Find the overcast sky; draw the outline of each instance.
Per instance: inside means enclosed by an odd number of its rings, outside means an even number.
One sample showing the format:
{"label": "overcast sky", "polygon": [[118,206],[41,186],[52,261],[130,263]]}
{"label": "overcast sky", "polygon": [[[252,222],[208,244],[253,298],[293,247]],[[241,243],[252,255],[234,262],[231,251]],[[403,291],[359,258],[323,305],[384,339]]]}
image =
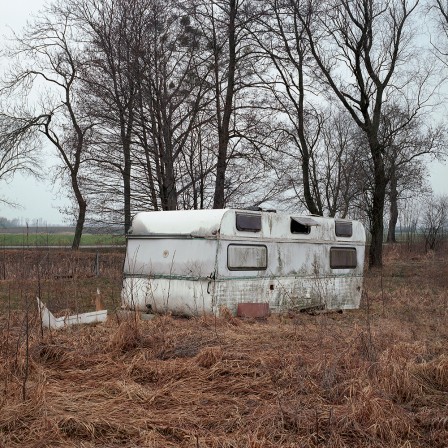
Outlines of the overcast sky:
{"label": "overcast sky", "polygon": [[[64,194],[51,184],[50,175],[40,181],[18,175],[8,184],[0,182],[0,195],[12,202],[20,204],[22,208],[11,208],[0,204],[0,215],[9,219],[20,218],[31,223],[38,219],[43,223],[52,224],[63,223],[64,217],[58,210],[68,203]],[[5,46],[6,38],[11,35],[11,29],[18,33],[34,15],[42,8],[46,1],[42,0],[28,0],[12,1],[0,0],[1,7],[0,22],[0,46]],[[52,157],[43,172],[49,172],[51,164],[56,158]],[[1,71],[7,67],[0,67]]]}
{"label": "overcast sky", "polygon": [[[66,192],[60,190],[59,185],[52,185],[51,177],[47,176],[43,181],[38,181],[28,177],[26,178],[18,175],[7,186],[4,182],[0,182],[0,195],[5,198],[21,205],[21,208],[6,207],[0,204],[0,216],[10,219],[18,218],[33,224],[38,218],[41,223],[52,224],[63,224],[67,218],[58,211],[68,204]],[[10,29],[19,32],[26,24],[45,4],[47,0],[24,0],[14,1],[0,0],[1,4],[0,27],[0,46],[5,45],[5,36],[10,35]],[[430,165],[431,178],[430,182],[435,194],[448,194],[448,165],[435,162]],[[49,156],[44,172],[50,172],[51,165],[56,158]]]}

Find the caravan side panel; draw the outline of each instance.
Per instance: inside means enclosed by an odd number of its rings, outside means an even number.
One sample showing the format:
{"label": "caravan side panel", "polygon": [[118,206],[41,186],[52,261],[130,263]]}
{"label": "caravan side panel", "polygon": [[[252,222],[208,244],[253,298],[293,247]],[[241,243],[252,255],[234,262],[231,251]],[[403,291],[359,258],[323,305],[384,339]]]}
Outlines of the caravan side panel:
{"label": "caravan side panel", "polygon": [[158,312],[164,312],[169,311],[181,314],[194,314],[213,311],[211,284],[215,268],[217,241],[212,239],[158,238],[142,238],[134,237],[128,239],[125,263],[122,296],[122,306],[127,308],[145,311],[149,309]]}
{"label": "caravan side panel", "polygon": [[[219,247],[215,290],[217,307],[225,306],[234,312],[240,302],[268,302],[272,312],[313,307],[324,307],[330,309],[350,309],[359,307],[362,291],[364,256],[365,248],[363,244],[357,243],[320,242],[312,241],[252,241],[221,241]],[[239,245],[246,250],[251,247],[265,254],[266,262],[248,266],[243,251],[239,266],[235,261],[232,249]],[[332,250],[339,248],[344,256],[347,251],[352,258],[348,258],[351,268],[332,268]],[[229,253],[232,253],[232,264],[229,269]],[[260,250],[264,246],[265,251]]]}

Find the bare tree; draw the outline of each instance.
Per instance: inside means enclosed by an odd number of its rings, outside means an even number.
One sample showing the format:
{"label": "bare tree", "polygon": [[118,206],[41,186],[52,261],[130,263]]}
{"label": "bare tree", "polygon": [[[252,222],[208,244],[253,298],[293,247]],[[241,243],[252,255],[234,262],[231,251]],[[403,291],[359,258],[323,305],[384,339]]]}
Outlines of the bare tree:
{"label": "bare tree", "polygon": [[433,46],[436,55],[441,62],[446,66],[448,66],[448,3],[443,0],[431,0],[429,3],[429,9],[434,11],[436,13],[434,14],[436,25],[436,30],[437,34],[433,40]]}
{"label": "bare tree", "polygon": [[[216,174],[216,181],[213,208],[225,208],[225,176],[227,164],[227,153],[230,136],[230,128],[233,111],[233,103],[235,91],[235,79],[237,67],[237,49],[238,43],[237,14],[241,5],[240,0],[225,0],[219,4],[209,3],[210,11],[209,15],[211,36],[210,45],[212,49],[214,74],[214,83],[216,107],[216,120],[218,135],[218,142]],[[221,78],[220,67],[223,63],[222,53],[226,51],[224,67],[225,84]],[[218,29],[218,20],[223,20],[227,29]],[[220,39],[224,31],[225,41]],[[222,15],[221,19],[215,16]]]}
{"label": "bare tree", "polygon": [[390,181],[387,189],[387,193],[389,210],[389,216],[387,237],[386,241],[389,243],[396,243],[397,239],[396,235],[398,222],[400,214],[400,204],[411,196],[420,195],[426,193],[429,189],[426,181],[427,175],[427,169],[425,164],[420,161],[413,161],[405,164],[401,164],[394,158],[395,154],[392,152],[389,169]]}
{"label": "bare tree", "polygon": [[422,202],[427,200],[427,195],[412,195],[409,197],[405,197],[401,202],[401,207],[400,232],[404,234],[404,240],[409,250],[415,247],[415,244],[418,239],[418,233],[421,211],[421,206]]}
{"label": "bare tree", "polygon": [[[249,0],[220,0],[216,1],[198,0],[193,3],[194,16],[197,23],[206,39],[207,51],[207,61],[212,70],[207,79],[212,90],[213,109],[210,106],[210,125],[214,128],[216,135],[216,155],[215,182],[213,204],[213,208],[223,208],[226,204],[226,186],[230,186],[226,178],[229,162],[241,148],[237,143],[231,143],[235,139],[240,140],[245,132],[241,128],[243,109],[250,107],[249,103],[245,97],[245,92],[251,85],[255,68],[253,60],[254,56],[248,40],[248,29],[259,12],[256,3]],[[241,119],[236,119],[237,109]]]}
{"label": "bare tree", "polygon": [[23,139],[27,137],[32,130],[41,134],[55,147],[69,177],[72,191],[77,203],[78,210],[75,233],[72,248],[78,250],[84,226],[87,204],[80,183],[80,170],[84,160],[87,139],[93,125],[89,117],[82,114],[79,97],[77,92],[80,72],[83,61],[82,57],[83,51],[66,14],[56,7],[50,7],[33,23],[29,25],[22,36],[16,36],[16,46],[10,53],[10,57],[19,57],[9,72],[2,91],[26,100],[40,94],[40,110],[37,114],[30,111],[25,112],[20,108],[16,108],[15,115],[8,118],[14,123],[19,123],[18,127],[12,127],[10,133],[20,131]]}
{"label": "bare tree", "polygon": [[426,166],[423,159],[442,158],[446,151],[446,138],[444,127],[440,125],[427,124],[425,118],[417,114],[409,116],[409,112],[395,105],[384,107],[384,113],[381,121],[380,134],[384,149],[384,156],[386,171],[386,177],[388,181],[387,192],[390,207],[389,212],[389,222],[387,242],[396,242],[395,231],[399,213],[398,202],[404,195],[421,191],[426,188],[425,179]]}
{"label": "bare tree", "polygon": [[427,71],[414,64],[412,76],[409,71],[400,70],[404,63],[409,62],[411,54],[410,49],[412,34],[410,18],[417,8],[418,0],[337,0],[323,3],[311,0],[304,2],[295,2],[298,13],[307,32],[311,51],[321,73],[321,80],[325,82],[365,135],[371,158],[374,177],[370,214],[370,227],[372,238],[369,254],[369,266],[380,266],[382,262],[382,248],[384,227],[383,220],[387,181],[384,154],[384,146],[380,139],[380,126],[385,104],[393,95],[408,101],[411,96],[409,92],[413,90],[413,96],[416,100],[410,115],[414,115],[428,98],[423,89],[429,75]]}
{"label": "bare tree", "polygon": [[434,196],[428,201],[423,213],[422,222],[422,229],[425,239],[425,251],[434,250],[440,242],[443,230],[448,224],[448,196]]}
{"label": "bare tree", "polygon": [[[121,179],[121,188],[114,191],[122,193],[114,198],[114,204],[121,202],[122,206],[121,211],[125,232],[131,227],[131,199],[132,139],[137,112],[138,96],[139,54],[143,51],[141,26],[148,5],[138,0],[127,1],[123,0],[111,0],[103,2],[92,0],[71,0],[60,4],[83,35],[88,44],[85,49],[89,64],[83,73],[84,95],[90,98],[86,110],[98,123],[94,144],[91,149],[91,159],[97,163],[97,172],[100,177],[104,174]],[[111,186],[116,187],[118,182],[111,180]]]}
{"label": "bare tree", "polygon": [[318,92],[312,78],[313,67],[310,63],[310,51],[305,29],[298,16],[294,4],[277,0],[270,0],[267,4],[266,12],[260,15],[257,21],[257,26],[251,33],[252,38],[265,56],[271,66],[269,70],[259,72],[258,76],[263,87],[271,92],[272,98],[265,107],[271,107],[273,112],[287,118],[287,122],[278,131],[288,135],[290,142],[289,146],[295,147],[298,153],[294,161],[301,166],[301,187],[306,208],[313,214],[322,215],[324,211],[318,183],[314,175],[316,167],[313,166],[313,158],[315,158],[324,119],[316,104],[312,102]]}
{"label": "bare tree", "polygon": [[323,202],[329,216],[339,216],[345,219],[349,213],[353,216],[357,214],[354,208],[357,204],[357,200],[362,194],[365,184],[364,168],[366,155],[360,153],[356,134],[357,130],[353,122],[345,111],[330,109],[322,129],[322,138],[320,142],[320,161],[313,161],[313,165],[317,166],[316,170],[319,174],[316,184],[321,185]]}
{"label": "bare tree", "polygon": [[[400,209],[400,202],[406,201],[410,196],[420,195],[428,192],[426,161],[436,158],[443,158],[446,148],[445,132],[442,126],[433,124],[426,116],[417,114],[410,117],[406,111],[395,105],[391,106],[385,105],[381,121],[379,139],[383,148],[386,185],[386,194],[385,203],[388,207],[388,214],[389,223],[387,235],[387,242],[396,242],[396,230]],[[353,179],[356,193],[352,198],[351,210],[358,209],[370,224],[372,217],[372,199],[374,188],[374,168],[365,134],[360,130],[355,130],[352,139],[357,148],[356,152],[356,169],[357,175]]]}
{"label": "bare tree", "polygon": [[178,197],[191,188],[203,177],[207,175],[207,170],[195,170],[191,165],[195,159],[201,166],[202,160],[190,145],[194,139],[203,134],[197,132],[210,118],[204,113],[210,102],[208,95],[210,88],[206,78],[211,71],[202,54],[205,44],[204,36],[192,20],[188,9],[181,8],[177,1],[163,2],[154,1],[146,22],[145,37],[145,56],[141,59],[142,73],[139,87],[140,97],[138,123],[136,130],[139,141],[138,145],[143,149],[139,165],[144,169],[149,186],[154,208],[159,206],[156,196],[160,198],[160,206],[164,211],[179,208]]}

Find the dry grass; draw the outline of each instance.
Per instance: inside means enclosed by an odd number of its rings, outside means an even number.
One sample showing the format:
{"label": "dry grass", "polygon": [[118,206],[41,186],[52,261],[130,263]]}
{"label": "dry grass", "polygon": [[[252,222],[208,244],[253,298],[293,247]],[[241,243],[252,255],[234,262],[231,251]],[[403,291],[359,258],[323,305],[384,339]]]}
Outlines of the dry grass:
{"label": "dry grass", "polygon": [[26,307],[26,300],[30,297],[34,304],[36,295],[40,297],[50,308],[54,312],[63,314],[68,311],[79,312],[91,310],[99,287],[102,298],[108,309],[114,309],[120,305],[121,273],[123,265],[124,252],[103,251],[98,253],[85,250],[74,252],[67,250],[50,249],[20,250],[0,250],[0,312],[6,312],[10,309],[22,309]]}
{"label": "dry grass", "polygon": [[266,322],[239,320],[224,312],[222,318],[204,317],[188,320],[162,316],[151,321],[123,320],[113,313],[103,325],[70,328],[57,332],[41,331],[34,308],[29,313],[29,343],[26,342],[26,314],[22,311],[5,312],[0,321],[1,340],[0,351],[0,447],[322,447],[446,447],[448,441],[448,260],[421,256],[414,259],[394,253],[388,255],[384,270],[368,274],[364,302],[360,310],[337,314],[310,316],[302,314],[268,318]]}

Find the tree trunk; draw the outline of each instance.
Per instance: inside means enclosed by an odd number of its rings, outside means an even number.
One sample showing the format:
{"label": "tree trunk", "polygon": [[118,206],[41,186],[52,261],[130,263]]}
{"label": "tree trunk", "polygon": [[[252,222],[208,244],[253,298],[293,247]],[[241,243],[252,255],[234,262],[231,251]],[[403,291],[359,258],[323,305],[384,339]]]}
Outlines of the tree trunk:
{"label": "tree trunk", "polygon": [[78,250],[80,245],[82,235],[84,226],[86,213],[87,203],[83,197],[78,184],[76,174],[75,177],[72,177],[72,187],[75,194],[76,199],[78,206],[78,215],[75,229],[75,233],[74,238],[72,244],[72,250]]}
{"label": "tree trunk", "polygon": [[126,234],[131,226],[131,159],[130,142],[126,140],[123,145],[124,166],[122,172],[123,185],[124,207],[124,228]]}
{"label": "tree trunk", "polygon": [[163,210],[177,210],[177,195],[175,183],[173,170],[167,168],[165,171],[165,176],[163,180],[162,189],[163,189],[162,196],[163,200],[162,207]]}
{"label": "tree trunk", "polygon": [[[229,49],[229,57],[226,94],[222,119],[221,123],[218,123],[218,135],[219,139],[218,150],[218,156],[216,170],[216,178],[213,209],[221,209],[225,207],[225,179],[227,164],[227,152],[229,140],[229,133],[230,121],[233,111],[233,99],[235,87],[236,55],[236,35],[235,24],[236,20],[237,4],[235,0],[230,0],[229,5],[228,41]],[[219,97],[219,86],[218,88],[219,79],[217,75],[218,67],[218,48],[215,48],[215,81],[217,84],[216,93]],[[217,101],[218,109],[220,102],[218,96]],[[220,111],[218,110],[218,120],[219,122]]]}
{"label": "tree trunk", "polygon": [[162,181],[164,203],[163,206],[163,210],[177,210],[177,195],[174,164],[173,157],[173,150],[171,142],[172,138],[170,131],[170,124],[165,120],[163,132],[165,145],[164,146],[163,162],[165,169],[165,175]]}
{"label": "tree trunk", "polygon": [[391,174],[389,199],[390,201],[390,215],[388,231],[387,240],[388,243],[396,243],[396,227],[398,219],[398,200],[397,181],[394,169]]}
{"label": "tree trunk", "polygon": [[79,210],[76,225],[74,238],[72,244],[72,250],[78,250],[80,245],[84,225],[85,221],[86,210],[87,206],[85,201],[81,202],[83,203],[78,203]]}
{"label": "tree trunk", "polygon": [[310,214],[322,216],[323,215],[322,210],[320,210],[315,201],[311,192],[310,183],[311,183],[310,178],[309,169],[310,171],[310,164],[309,155],[306,150],[306,155],[303,155],[302,164],[303,187],[304,193],[304,197],[306,205]]}
{"label": "tree trunk", "polygon": [[382,266],[383,239],[384,231],[384,205],[386,193],[386,182],[383,158],[379,146],[375,144],[375,147],[371,147],[371,151],[374,164],[374,187],[371,210],[370,209],[371,239],[371,243],[369,253],[369,268]]}
{"label": "tree trunk", "polygon": [[305,203],[310,213],[316,215],[322,215],[322,207],[319,207],[314,198],[312,193],[310,173],[310,169],[311,155],[306,136],[308,131],[306,128],[305,119],[305,97],[304,74],[303,62],[305,56],[303,47],[302,49],[297,42],[298,56],[296,66],[298,73],[299,88],[298,115],[298,119],[299,123],[297,131],[301,147],[302,163],[302,168],[303,186]]}
{"label": "tree trunk", "polygon": [[218,159],[216,169],[216,180],[215,187],[213,209],[221,209],[225,207],[225,176],[227,164],[227,153],[228,139],[219,138]]}

